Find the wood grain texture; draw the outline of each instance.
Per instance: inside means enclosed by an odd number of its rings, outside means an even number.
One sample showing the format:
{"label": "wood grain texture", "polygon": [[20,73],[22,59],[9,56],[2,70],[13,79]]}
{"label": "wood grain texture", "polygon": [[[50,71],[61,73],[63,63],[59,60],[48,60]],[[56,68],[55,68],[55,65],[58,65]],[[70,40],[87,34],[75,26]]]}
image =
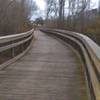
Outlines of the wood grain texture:
{"label": "wood grain texture", "polygon": [[87,100],[87,94],[86,89],[85,78],[82,70],[82,66],[80,62],[79,63],[79,58],[72,52],[71,48],[67,47],[60,42],[54,38],[47,35],[41,32],[37,31],[35,33],[36,40],[32,47],[32,49],[22,58],[16,62],[9,66],[5,69],[1,71],[0,72],[0,100]]}

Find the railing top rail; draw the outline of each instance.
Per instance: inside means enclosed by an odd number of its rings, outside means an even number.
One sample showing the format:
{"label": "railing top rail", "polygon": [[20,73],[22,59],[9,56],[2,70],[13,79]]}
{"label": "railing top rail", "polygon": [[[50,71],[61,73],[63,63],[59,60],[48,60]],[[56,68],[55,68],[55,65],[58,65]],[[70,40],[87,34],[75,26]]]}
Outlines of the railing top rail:
{"label": "railing top rail", "polygon": [[62,30],[54,29],[54,31],[58,31],[66,33],[76,37],[80,39],[84,42],[85,45],[89,46],[91,50],[92,50],[99,60],[100,62],[100,46],[98,45],[92,40],[88,37],[82,34],[75,32]]}
{"label": "railing top rail", "polygon": [[64,33],[61,35],[64,35],[66,38],[66,35],[68,35],[78,39],[81,41],[83,41],[81,42],[85,45],[89,52],[91,56],[94,61],[94,63],[95,63],[99,73],[100,73],[100,46],[98,45],[92,40],[88,37],[82,34],[75,32],[65,30],[55,29],[44,29],[48,31],[48,30],[52,32]]}
{"label": "railing top rail", "polygon": [[22,38],[26,37],[32,34],[34,30],[35,29],[31,29],[31,30],[26,32],[12,35],[5,36],[1,36],[0,39],[0,43],[3,43],[11,41]]}

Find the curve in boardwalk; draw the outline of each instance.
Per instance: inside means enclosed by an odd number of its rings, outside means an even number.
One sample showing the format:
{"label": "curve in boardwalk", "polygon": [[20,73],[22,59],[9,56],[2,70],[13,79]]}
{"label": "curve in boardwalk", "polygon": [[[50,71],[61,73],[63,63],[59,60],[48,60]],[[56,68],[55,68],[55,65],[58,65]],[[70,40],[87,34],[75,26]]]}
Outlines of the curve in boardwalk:
{"label": "curve in boardwalk", "polygon": [[82,69],[82,65],[81,65],[79,60],[76,56],[68,46],[67,47],[60,42],[54,38],[50,37],[49,36],[42,33],[43,32],[36,31],[35,34],[36,38],[37,38],[33,45],[32,49],[22,58],[16,62],[9,66],[5,69],[1,71],[0,72],[0,100],[87,100],[87,95],[85,81],[84,75]]}

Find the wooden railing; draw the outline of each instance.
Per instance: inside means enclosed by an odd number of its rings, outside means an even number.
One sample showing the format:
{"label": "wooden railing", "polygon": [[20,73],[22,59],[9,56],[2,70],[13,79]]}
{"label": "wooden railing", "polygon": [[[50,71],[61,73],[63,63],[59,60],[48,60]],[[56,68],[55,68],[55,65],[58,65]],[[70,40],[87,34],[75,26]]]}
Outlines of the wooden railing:
{"label": "wooden railing", "polygon": [[34,29],[31,30],[27,32],[17,34],[13,35],[3,36],[0,37],[0,69],[2,69],[2,70],[8,65],[15,61],[22,56],[28,51],[30,47],[32,42]]}
{"label": "wooden railing", "polygon": [[88,37],[84,35],[74,32],[62,30],[52,29],[39,29],[42,31],[49,34],[49,35],[53,35],[63,40],[69,44],[81,55],[82,61],[83,61],[85,70],[87,83],[88,83],[89,97],[90,100],[100,100],[100,47]]}

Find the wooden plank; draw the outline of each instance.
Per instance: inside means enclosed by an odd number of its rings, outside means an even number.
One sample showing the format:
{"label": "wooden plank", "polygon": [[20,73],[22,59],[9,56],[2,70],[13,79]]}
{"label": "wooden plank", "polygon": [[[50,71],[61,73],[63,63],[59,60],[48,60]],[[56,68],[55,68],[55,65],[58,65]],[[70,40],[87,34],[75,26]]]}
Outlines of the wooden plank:
{"label": "wooden plank", "polygon": [[87,91],[85,81],[85,77],[83,71],[82,66],[79,59],[73,52],[71,49],[72,48],[67,47],[60,42],[54,38],[48,36],[36,30],[35,35],[37,39],[33,45],[32,44],[32,49],[22,58],[15,63],[9,66],[5,69],[1,71],[0,72],[0,99],[3,100],[88,100],[87,93]]}

